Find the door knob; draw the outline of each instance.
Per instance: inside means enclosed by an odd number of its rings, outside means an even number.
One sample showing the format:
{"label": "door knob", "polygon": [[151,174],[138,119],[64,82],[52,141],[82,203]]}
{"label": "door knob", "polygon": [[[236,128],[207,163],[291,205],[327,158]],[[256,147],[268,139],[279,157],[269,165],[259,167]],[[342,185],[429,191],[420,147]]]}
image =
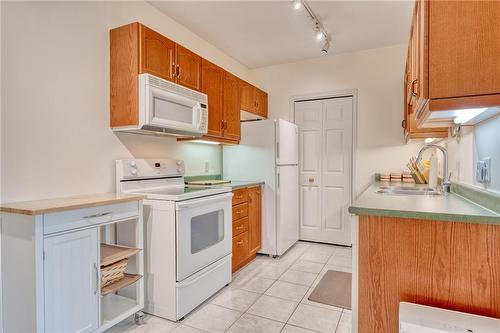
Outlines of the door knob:
{"label": "door knob", "polygon": [[308,181],[311,183],[315,181],[315,178],[313,177],[309,177]]}

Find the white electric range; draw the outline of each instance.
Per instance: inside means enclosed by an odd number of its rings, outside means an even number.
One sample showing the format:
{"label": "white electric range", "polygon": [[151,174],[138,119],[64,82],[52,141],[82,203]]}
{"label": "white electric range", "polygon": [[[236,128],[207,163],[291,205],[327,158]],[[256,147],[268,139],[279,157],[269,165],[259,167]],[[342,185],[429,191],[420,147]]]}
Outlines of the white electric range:
{"label": "white electric range", "polygon": [[232,193],[230,187],[184,186],[184,164],[182,160],[162,159],[127,159],[116,161],[117,192],[122,192],[147,195],[144,201],[145,269],[145,312],[175,321],[179,320],[231,281],[232,215],[231,199]]}

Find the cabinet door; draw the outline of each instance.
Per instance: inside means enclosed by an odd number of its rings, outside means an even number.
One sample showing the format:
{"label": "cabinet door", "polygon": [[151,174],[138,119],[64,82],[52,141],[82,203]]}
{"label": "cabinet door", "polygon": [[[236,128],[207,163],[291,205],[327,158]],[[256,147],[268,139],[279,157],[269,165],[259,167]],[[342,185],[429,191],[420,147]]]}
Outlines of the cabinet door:
{"label": "cabinet door", "polygon": [[224,101],[224,110],[223,114],[224,118],[224,137],[228,139],[240,141],[240,90],[239,79],[235,76],[225,71],[224,80],[224,95],[223,93]]}
{"label": "cabinet door", "polygon": [[149,73],[167,80],[175,81],[175,76],[174,69],[175,65],[174,61],[175,49],[175,43],[162,35],[140,24],[140,48],[139,53],[140,73]]}
{"label": "cabinet door", "polygon": [[223,105],[223,92],[224,70],[204,59],[202,61],[202,78],[201,91],[208,95],[208,130],[207,134],[210,136],[222,137]]}
{"label": "cabinet door", "polygon": [[242,80],[240,80],[241,90],[241,102],[240,106],[241,110],[247,111],[248,112],[255,113],[256,111],[255,88],[255,87],[246,82]]}
{"label": "cabinet door", "polygon": [[256,88],[256,109],[257,107],[256,113],[261,116],[267,118],[268,114],[268,97],[267,93],[261,90]]}
{"label": "cabinet door", "polygon": [[201,90],[201,66],[202,60],[200,56],[189,50],[185,48],[180,45],[176,45],[176,69],[177,83],[194,90]]}
{"label": "cabinet door", "polygon": [[409,73],[407,86],[408,92],[408,98],[409,112],[414,113],[417,109],[418,80],[418,30],[417,19],[418,1],[415,3],[415,7],[412,19],[412,23],[410,32],[409,51],[409,58],[408,56],[409,63]]}
{"label": "cabinet door", "polygon": [[249,188],[248,193],[249,199],[248,203],[249,209],[248,217],[249,241],[249,249],[250,253],[256,253],[260,249],[261,245],[261,195],[261,191],[260,187]]}
{"label": "cabinet door", "polygon": [[249,255],[249,232],[244,232],[232,238],[232,271],[234,272],[248,259]]}
{"label": "cabinet door", "polygon": [[495,94],[500,93],[500,67],[499,63],[500,47],[500,1],[429,1],[429,50],[429,78],[430,98],[435,99]]}
{"label": "cabinet door", "polygon": [[100,295],[98,287],[98,233],[97,228],[83,230],[46,238],[44,242],[44,282],[45,332],[62,332],[66,333],[75,332],[91,332],[98,328],[98,302]]}

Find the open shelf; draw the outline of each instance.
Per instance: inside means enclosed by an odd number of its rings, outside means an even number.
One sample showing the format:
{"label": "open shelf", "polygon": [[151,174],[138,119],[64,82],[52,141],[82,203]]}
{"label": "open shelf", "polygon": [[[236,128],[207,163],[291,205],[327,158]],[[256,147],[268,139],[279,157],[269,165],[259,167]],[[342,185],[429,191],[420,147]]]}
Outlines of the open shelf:
{"label": "open shelf", "polygon": [[117,245],[113,245],[101,243],[100,246],[101,259],[100,266],[106,266],[112,264],[121,260],[132,256],[140,252],[142,249]]}
{"label": "open shelf", "polygon": [[139,306],[136,300],[123,296],[115,294],[110,294],[106,296],[101,298],[101,325],[110,327],[132,313],[138,311]]}
{"label": "open shelf", "polygon": [[132,284],[136,282],[143,277],[141,276],[143,275],[135,274],[131,274],[125,273],[123,278],[113,283],[101,288],[101,295],[104,296],[115,292]]}

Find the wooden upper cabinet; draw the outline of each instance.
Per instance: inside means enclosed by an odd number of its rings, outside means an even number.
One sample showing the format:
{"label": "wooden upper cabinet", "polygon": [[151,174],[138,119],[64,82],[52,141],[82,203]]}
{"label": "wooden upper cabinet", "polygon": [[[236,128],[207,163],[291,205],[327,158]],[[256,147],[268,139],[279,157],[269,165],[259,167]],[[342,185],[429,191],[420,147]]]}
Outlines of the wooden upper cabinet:
{"label": "wooden upper cabinet", "polygon": [[[240,112],[242,108],[256,114],[267,117],[267,94],[201,57],[188,49],[176,43],[159,33],[139,23],[136,22],[110,30],[110,127],[127,126],[133,126],[139,124],[138,107],[138,97],[139,93],[138,74],[147,73],[174,82],[191,89],[201,91],[208,95],[208,132],[205,139],[230,144],[237,144],[240,139]],[[179,140],[193,140],[189,138],[179,138]]]}
{"label": "wooden upper cabinet", "polygon": [[267,93],[244,81],[240,79],[241,93],[241,104],[240,106],[241,110],[245,111],[267,118],[268,114],[268,97]]}
{"label": "wooden upper cabinet", "polygon": [[222,136],[223,112],[223,98],[224,70],[208,61],[203,58],[201,68],[201,91],[208,95],[208,135],[219,137]]}
{"label": "wooden upper cabinet", "polygon": [[169,39],[145,26],[138,24],[140,32],[140,44],[139,55],[140,73],[148,73],[170,81],[176,81],[175,68],[175,52],[176,44]]}
{"label": "wooden upper cabinet", "polygon": [[202,58],[198,55],[191,51],[177,44],[176,47],[176,69],[177,83],[189,88],[196,90],[201,90],[201,72]]}
{"label": "wooden upper cabinet", "polygon": [[256,253],[261,247],[261,235],[262,231],[261,224],[262,207],[261,194],[261,190],[260,186],[256,187],[248,188],[248,202],[249,212],[248,210],[249,226],[248,228],[249,232],[249,249],[250,253]]}
{"label": "wooden upper cabinet", "polygon": [[268,114],[268,94],[263,91],[257,88],[256,89],[256,94],[255,92],[256,98],[256,113],[261,116],[265,118],[267,118]]}
{"label": "wooden upper cabinet", "polygon": [[246,82],[242,80],[240,80],[241,92],[241,102],[240,109],[248,112],[255,113],[256,111],[256,104],[255,87]]}
{"label": "wooden upper cabinet", "polygon": [[424,23],[422,20],[424,2],[417,0],[415,5],[409,42],[407,60],[404,77],[404,115],[402,123],[406,140],[432,138],[445,138],[449,135],[447,127],[424,128],[418,128],[415,111],[425,103],[428,98],[428,91],[426,83],[427,74],[427,59],[424,52],[424,41],[426,37],[424,34],[424,29],[421,28]]}
{"label": "wooden upper cabinet", "polygon": [[139,124],[138,109],[138,75],[139,61],[137,56],[139,52],[139,23],[134,23],[125,26],[110,30],[110,126],[131,126]]}
{"label": "wooden upper cabinet", "polygon": [[448,127],[453,123],[452,119],[439,119],[430,115],[434,112],[470,108],[494,107],[500,105],[500,67],[498,59],[500,52],[500,26],[497,22],[500,15],[500,1],[456,1],[416,0],[412,22],[409,46],[409,73],[407,95],[411,113],[415,113],[415,117],[418,127]]}
{"label": "wooden upper cabinet", "polygon": [[201,87],[201,58],[200,56],[160,34],[145,26],[138,24],[140,32],[139,53],[139,57],[140,73],[148,73],[170,81],[172,81],[191,89],[200,91]]}
{"label": "wooden upper cabinet", "polygon": [[224,137],[228,139],[240,141],[240,90],[239,79],[235,76],[225,71],[224,80],[224,101],[223,105],[224,126]]}
{"label": "wooden upper cabinet", "polygon": [[429,42],[430,98],[436,99],[493,94],[500,94],[500,1],[431,1],[429,11],[429,25],[430,37]]}

